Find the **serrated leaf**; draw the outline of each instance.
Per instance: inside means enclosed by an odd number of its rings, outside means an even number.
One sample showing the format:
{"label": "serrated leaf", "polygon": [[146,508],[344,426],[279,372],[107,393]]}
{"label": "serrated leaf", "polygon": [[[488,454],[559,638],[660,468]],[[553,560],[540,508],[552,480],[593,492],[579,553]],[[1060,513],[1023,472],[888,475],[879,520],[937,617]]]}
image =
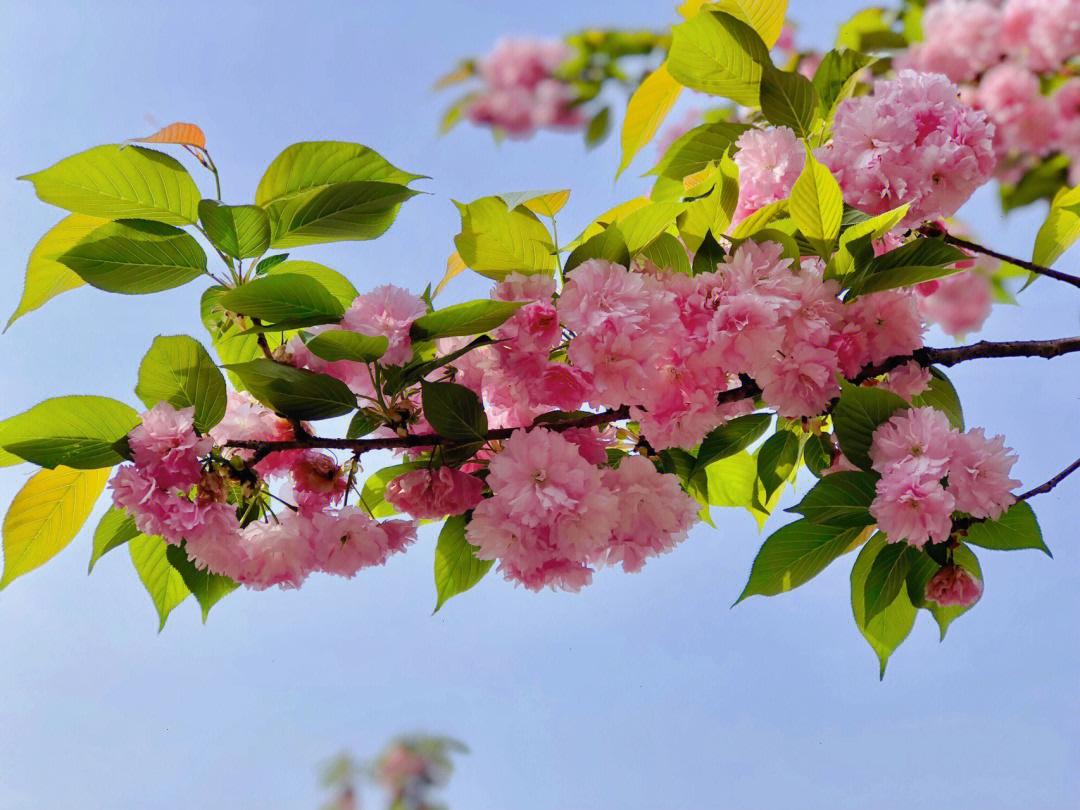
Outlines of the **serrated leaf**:
{"label": "serrated leaf", "polygon": [[853,612],[857,627],[870,644],[879,660],[879,677],[883,677],[888,660],[892,653],[907,637],[914,623],[916,611],[909,598],[906,589],[902,588],[891,603],[883,610],[868,619],[866,610],[865,593],[867,576],[877,556],[888,545],[881,533],[876,533],[865,545],[857,558],[851,574],[851,599]]}
{"label": "serrated leaf", "polygon": [[928,390],[912,398],[912,407],[932,407],[946,414],[951,425],[961,431],[964,431],[964,420],[962,408],[957,391],[951,382],[941,369],[930,367],[931,377]]}
{"label": "serrated leaf", "polygon": [[194,224],[198,217],[197,205],[202,196],[190,175],[178,161],[158,151],[133,146],[105,145],[88,150],[65,159],[47,169],[21,178],[32,182],[41,200],[72,212],[110,220],[128,218],[156,221],[175,225]]}
{"label": "serrated leaf", "polygon": [[887,421],[898,411],[909,408],[909,404],[896,394],[878,387],[855,386],[845,382],[841,382],[842,393],[832,416],[835,433],[841,450],[849,461],[864,470],[870,470],[871,462],[868,454],[874,432],[878,426]]}
{"label": "serrated leaf", "polygon": [[267,324],[287,324],[290,329],[338,322],[344,313],[344,307],[323,285],[310,276],[296,273],[275,272],[252,280],[221,295],[217,302],[227,310],[263,320]]}
{"label": "serrated leaf", "polygon": [[499,199],[503,200],[510,210],[522,206],[536,214],[544,216],[553,217],[565,205],[570,193],[569,189],[550,191],[534,191],[513,192],[496,195]]}
{"label": "serrated leaf", "polygon": [[433,340],[446,337],[478,335],[496,328],[512,317],[517,310],[528,302],[512,302],[488,300],[477,300],[449,306],[422,316],[413,322],[410,332],[414,340]]}
{"label": "serrated leaf", "polygon": [[692,268],[695,275],[703,273],[715,272],[719,264],[723,262],[726,257],[725,251],[711,232],[706,233],[703,240],[694,253]]}
{"label": "serrated leaf", "polygon": [[188,145],[197,147],[205,150],[206,144],[205,134],[197,125],[179,122],[165,126],[150,136],[132,139],[132,141],[142,143]]}
{"label": "serrated leaf", "polygon": [[791,590],[810,580],[848,550],[859,535],[859,529],[843,529],[817,525],[805,520],[799,520],[782,527],[767,538],[755,558],[747,584],[736,603],[754,594],[770,596]]}
{"label": "serrated leaf", "polygon": [[967,543],[985,548],[999,550],[1038,549],[1044,551],[1048,556],[1052,556],[1043,539],[1042,532],[1034,513],[1026,502],[1019,502],[1014,504],[996,521],[989,520],[975,523],[968,528],[964,539]]}
{"label": "serrated leaf", "polygon": [[46,400],[26,411],[0,423],[0,443],[8,452],[42,467],[52,468],[62,466],[79,469],[95,469],[111,467],[125,459],[114,447],[140,422],[137,413],[124,403],[106,397],[94,396],[65,396]]}
{"label": "serrated leaf", "polygon": [[1046,219],[1038,231],[1033,249],[1032,262],[1040,265],[1051,266],[1080,236],[1080,185],[1056,195]]}
{"label": "serrated leaf", "polygon": [[803,170],[793,186],[789,204],[789,211],[797,227],[824,258],[831,255],[833,243],[839,232],[843,210],[843,196],[839,185],[827,167],[817,161],[811,154],[807,154]]}
{"label": "serrated leaf", "polygon": [[21,316],[42,306],[49,300],[63,292],[82,286],[85,282],[72,270],[58,261],[59,257],[107,220],[75,213],[66,217],[47,232],[37,243],[31,253],[26,267],[24,287],[20,302],[4,327],[4,331]]}
{"label": "serrated leaf", "polygon": [[969,258],[965,252],[940,240],[923,238],[912,241],[881,255],[871,258],[864,267],[855,271],[845,278],[844,282],[850,289],[846,301],[860,295],[907,286],[953,274],[959,270],[954,265]]}
{"label": "serrated leaf", "polygon": [[650,170],[649,174],[681,180],[706,168],[710,163],[719,162],[734,146],[737,139],[745,132],[752,128],[748,125],[732,122],[716,122],[701,125],[692,129],[674,141],[654,168]]}
{"label": "serrated leaf", "polygon": [[226,411],[227,399],[225,379],[205,349],[198,341],[185,335],[156,337],[141,363],[135,393],[149,410],[163,400],[178,409],[194,407],[194,425],[199,432],[205,434],[222,419]]}
{"label": "serrated leaf", "polygon": [[230,206],[221,204],[215,201],[204,199],[198,205],[199,217],[206,235],[212,244],[229,256],[239,259],[258,257],[270,247],[271,229],[269,217],[264,209],[253,205]]}
{"label": "serrated leaf", "polygon": [[602,231],[592,236],[573,250],[567,258],[564,269],[565,275],[586,261],[597,259],[611,262],[625,267],[629,267],[631,256],[625,240],[617,224],[610,224]]}
{"label": "serrated leaf", "polygon": [[714,237],[722,235],[729,227],[738,204],[739,191],[737,167],[730,158],[725,157],[722,162],[713,188],[707,195],[688,204],[686,209],[679,219],[679,232],[688,249],[696,253],[705,240],[707,234],[711,233]]}
{"label": "serrated leaf", "polygon": [[171,567],[180,574],[184,584],[200,605],[203,623],[206,622],[210,609],[223,598],[238,588],[239,584],[228,577],[214,573],[206,569],[199,569],[188,557],[183,547],[168,545],[166,549],[166,558]]}
{"label": "serrated leaf", "polygon": [[675,220],[687,207],[687,203],[677,202],[650,202],[649,204],[630,212],[620,219],[618,226],[619,231],[625,240],[629,254],[633,256],[652,242],[655,238],[674,224]]}
{"label": "serrated leaf", "polygon": [[463,515],[448,517],[440,533],[435,553],[434,568],[434,575],[437,592],[436,613],[449,598],[468,590],[478,583],[492,566],[494,561],[477,559],[475,555],[476,547],[469,544],[466,538],[467,517]]}
{"label": "serrated leaf", "polygon": [[287,366],[268,359],[257,359],[248,362],[231,364],[224,367],[234,372],[249,392],[258,400],[277,412],[297,419],[308,420],[319,420],[347,414],[357,407],[355,394],[342,382],[333,377]]}
{"label": "serrated leaf", "polygon": [[159,617],[159,632],[163,629],[170,613],[190,595],[190,591],[187,587],[180,573],[170,564],[167,554],[168,544],[160,537],[140,534],[130,540],[128,544],[131,560],[140,580],[150,596]]}
{"label": "serrated leaf", "polygon": [[57,261],[82,278],[87,283],[102,290],[125,294],[146,294],[167,290],[186,284],[206,272],[206,255],[193,237],[175,226],[144,220],[118,220],[100,225],[58,257]]}
{"label": "serrated leaf", "polygon": [[668,71],[675,80],[686,87],[730,99],[743,106],[754,107],[758,105],[762,65],[770,63],[768,49],[757,32],[750,26],[728,14],[703,10],[691,19],[674,27],[671,48],[667,58]]}
{"label": "serrated leaf", "polygon": [[794,472],[800,456],[800,440],[792,431],[779,430],[766,441],[759,450],[757,456],[757,477],[764,487],[767,501]]}
{"label": "serrated leaf", "polygon": [[471,203],[458,205],[461,216],[461,231],[455,238],[455,246],[464,263],[473,270],[489,278],[500,280],[512,272],[553,274],[557,266],[552,239],[548,231],[532,212],[519,208],[509,209],[504,201],[496,197],[483,197]]}
{"label": "serrated leaf", "polygon": [[713,430],[702,441],[696,456],[695,469],[703,469],[715,461],[722,459],[746,449],[766,433],[772,421],[771,414],[750,414],[735,418]]}
{"label": "serrated leaf", "polygon": [[802,515],[813,523],[841,528],[858,528],[870,525],[875,522],[868,509],[876,494],[875,487],[878,475],[864,472],[841,471],[824,476],[807,494],[800,503],[787,510]]}
{"label": "serrated leaf", "polygon": [[829,52],[824,56],[813,77],[813,84],[817,92],[822,116],[830,122],[839,102],[850,95],[856,76],[861,69],[871,65],[877,60],[855,50],[840,48]]}
{"label": "serrated leaf", "polygon": [[420,193],[403,185],[376,181],[351,181],[326,186],[272,202],[266,208],[272,227],[271,246],[278,249],[338,241],[361,241],[374,239],[386,232],[393,223],[402,203]]}
{"label": "serrated leaf", "polygon": [[801,139],[808,140],[818,118],[818,100],[816,90],[810,80],[798,73],[779,70],[769,65],[761,75],[760,102],[762,112],[767,120],[776,126],[788,127]]}
{"label": "serrated leaf", "polygon": [[779,38],[783,27],[788,4],[787,0],[688,0],[679,8],[679,12],[685,17],[693,16],[707,2],[710,8],[726,12],[752,26],[769,48],[773,47]]}
{"label": "serrated leaf", "polygon": [[331,362],[343,360],[362,363],[371,363],[381,358],[388,348],[389,342],[385,336],[369,336],[346,330],[328,330],[307,340],[307,348],[318,357]]}
{"label": "serrated leaf", "polygon": [[903,543],[892,543],[886,545],[875,557],[866,575],[864,586],[864,613],[865,621],[869,622],[888,607],[894,601],[905,585],[907,575],[911,568],[913,560],[909,552],[911,547]]}
{"label": "serrated leaf", "polygon": [[644,145],[650,142],[675,103],[682,89],[681,85],[670,75],[666,61],[646,77],[634,92],[629,100],[620,135],[621,157],[616,177],[629,166],[634,157]]}
{"label": "serrated leaf", "polygon": [[37,471],[18,492],[8,510],[3,525],[4,570],[0,583],[1,590],[18,577],[42,565],[57,554],[73,539],[87,519],[110,474],[108,469],[80,470],[59,467]]}
{"label": "serrated leaf", "polygon": [[318,282],[330,292],[333,297],[339,301],[344,309],[348,308],[358,295],[356,288],[343,274],[324,265],[315,262],[294,260],[281,262],[265,270],[265,276],[290,275],[298,274],[307,276]]}
{"label": "serrated leaf", "polygon": [[106,553],[126,543],[140,533],[134,522],[134,518],[116,507],[110,507],[103,516],[96,529],[93,538],[92,553],[88,568],[88,573],[92,572],[94,565]]}
{"label": "serrated leaf", "polygon": [[789,200],[780,200],[764,206],[740,221],[730,235],[734,239],[742,240],[750,237],[757,232],[765,228],[770,223],[789,211]]}
{"label": "serrated leaf", "polygon": [[487,417],[476,393],[464,386],[452,383],[441,383],[421,381],[421,392],[424,414],[431,426],[440,437],[456,441],[466,441],[483,440],[487,430]]}
{"label": "serrated leaf", "polygon": [[668,233],[662,233],[649,245],[639,252],[638,256],[651,262],[659,269],[666,272],[673,272],[689,274],[693,271],[685,248],[678,238]]}
{"label": "serrated leaf", "polygon": [[857,245],[867,244],[871,257],[873,248],[868,245],[869,240],[879,239],[899,224],[907,214],[910,204],[903,204],[897,208],[887,212],[851,225],[844,230],[840,237],[838,250],[829,262],[825,277],[842,279],[854,269]]}

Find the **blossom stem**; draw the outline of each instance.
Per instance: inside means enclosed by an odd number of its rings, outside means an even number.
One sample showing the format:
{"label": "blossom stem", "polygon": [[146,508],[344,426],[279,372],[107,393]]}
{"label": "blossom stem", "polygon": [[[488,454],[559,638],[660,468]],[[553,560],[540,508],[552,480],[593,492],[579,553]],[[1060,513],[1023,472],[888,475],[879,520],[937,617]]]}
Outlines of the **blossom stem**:
{"label": "blossom stem", "polygon": [[926,225],[919,229],[919,233],[927,237],[938,238],[947,243],[970,251],[980,253],[1015,265],[1028,270],[1033,273],[1055,279],[1071,285],[1080,289],[1080,277],[1073,276],[1033,262],[1009,256],[965,239],[947,233],[932,225]]}

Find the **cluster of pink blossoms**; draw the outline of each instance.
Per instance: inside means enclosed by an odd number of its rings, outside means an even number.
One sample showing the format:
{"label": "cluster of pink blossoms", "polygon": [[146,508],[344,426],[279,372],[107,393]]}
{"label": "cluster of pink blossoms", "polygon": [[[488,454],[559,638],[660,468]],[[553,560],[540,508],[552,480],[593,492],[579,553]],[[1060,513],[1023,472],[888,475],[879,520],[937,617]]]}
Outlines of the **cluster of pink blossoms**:
{"label": "cluster of pink blossoms", "polygon": [[494,50],[478,62],[478,73],[486,85],[481,93],[466,104],[465,115],[473,122],[497,127],[512,137],[526,137],[539,128],[579,128],[585,123],[585,117],[575,104],[576,94],[572,86],[553,75],[558,67],[573,56],[573,48],[560,40],[504,39],[498,42]]}
{"label": "cluster of pink blossoms", "polygon": [[[110,483],[114,504],[132,516],[140,532],[161,537],[172,545],[184,544],[189,558],[199,566],[258,589],[274,585],[298,587],[310,572],[319,571],[351,577],[362,567],[380,564],[415,539],[416,525],[409,521],[375,521],[365,512],[353,506],[341,506],[347,482],[335,460],[325,453],[307,449],[273,452],[254,467],[260,478],[286,478],[283,494],[292,496],[296,506],[263,521],[256,500],[250,510],[229,501],[231,466],[210,456],[216,444],[231,440],[279,441],[293,438],[291,426],[245,394],[230,393],[227,414],[208,436],[198,436],[193,427],[193,408],[177,410],[166,402],[156,404],[128,436],[134,463],[120,466]],[[259,497],[252,487],[245,497]],[[248,451],[222,451],[246,456]]]}
{"label": "cluster of pink blossoms", "polygon": [[621,564],[626,571],[639,571],[646,559],[667,552],[684,539],[697,518],[698,506],[681,488],[677,476],[658,472],[652,462],[637,454],[624,457],[616,469],[596,466],[608,459],[595,432],[581,431],[570,437],[544,429],[516,432],[489,464],[488,484],[494,494],[477,505],[467,529],[468,541],[478,547],[477,558],[498,561],[506,578],[536,590],[547,587],[576,591],[590,583],[594,564]]}
{"label": "cluster of pink blossoms", "polygon": [[836,111],[832,142],[821,150],[819,157],[831,170],[843,188],[845,202],[870,214],[881,214],[906,202],[911,206],[903,224],[914,225],[927,219],[951,217],[976,188],[990,180],[996,161],[993,143],[994,127],[984,112],[971,109],[959,100],[956,86],[942,75],[901,70],[896,79],[877,81],[871,94],[842,101]]}
{"label": "cluster of pink blossoms", "polygon": [[954,513],[963,513],[977,519],[996,519],[1016,501],[1012,491],[1020,484],[1007,476],[1017,458],[1005,445],[1001,436],[988,440],[981,428],[962,433],[952,427],[942,412],[928,406],[904,410],[878,428],[873,435],[870,456],[874,469],[883,475],[876,485],[876,496],[870,507],[870,513],[891,542],[906,542],[920,549],[927,541],[938,543],[947,540],[952,531]]}
{"label": "cluster of pink blossoms", "polygon": [[942,607],[969,606],[979,599],[982,593],[982,583],[963,567],[955,564],[947,564],[940,569],[927,584],[925,590],[925,599]]}
{"label": "cluster of pink blossoms", "polygon": [[1058,151],[1072,158],[1071,182],[1080,182],[1080,79],[1068,78],[1063,82],[1043,80],[1071,74],[1069,64],[1080,55],[1080,0],[1010,0],[1002,5],[986,0],[943,0],[928,7],[923,18],[924,41],[915,44],[897,60],[897,66],[942,74],[963,85],[963,97],[972,105],[986,111],[995,125],[995,145],[1006,180],[1015,180],[1034,160]]}

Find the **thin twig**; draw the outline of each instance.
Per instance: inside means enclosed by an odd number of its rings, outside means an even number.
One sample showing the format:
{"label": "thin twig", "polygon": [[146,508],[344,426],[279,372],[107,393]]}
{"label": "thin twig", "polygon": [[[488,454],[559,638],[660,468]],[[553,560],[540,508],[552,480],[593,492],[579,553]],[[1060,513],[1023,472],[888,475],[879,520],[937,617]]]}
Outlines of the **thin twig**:
{"label": "thin twig", "polygon": [[1049,492],[1075,471],[1080,468],[1080,459],[1079,458],[1055,476],[1044,483],[1018,496],[1018,500],[1023,501],[1040,494],[1044,494]]}
{"label": "thin twig", "polygon": [[1080,277],[1073,276],[1033,262],[1010,256],[962,238],[946,233],[936,226],[932,225],[926,225],[919,229],[919,233],[930,238],[938,238],[947,243],[974,252],[983,254],[1021,267],[1039,275],[1045,276],[1071,285],[1080,289]]}

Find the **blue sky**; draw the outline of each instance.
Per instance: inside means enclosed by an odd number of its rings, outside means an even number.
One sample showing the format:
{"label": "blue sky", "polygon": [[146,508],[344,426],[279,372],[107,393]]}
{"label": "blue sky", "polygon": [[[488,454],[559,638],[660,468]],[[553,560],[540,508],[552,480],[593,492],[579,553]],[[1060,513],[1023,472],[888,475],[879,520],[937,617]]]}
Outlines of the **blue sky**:
{"label": "blue sky", "polygon": [[[875,659],[850,619],[847,557],[794,594],[750,600],[731,611],[761,539],[746,514],[716,510],[717,530],[697,529],[681,548],[634,576],[605,571],[581,595],[527,593],[492,575],[433,617],[431,530],[410,553],[350,581],[316,576],[300,592],[234,593],[202,625],[192,603],[177,610],[160,636],[152,608],[123,551],[111,554],[87,578],[88,531],[56,559],[0,593],[0,810],[313,808],[318,804],[315,764],[343,747],[370,756],[392,734],[417,729],[453,734],[472,746],[445,796],[451,808],[883,808],[1068,808],[1080,799],[1080,598],[1076,527],[1077,481],[1033,502],[1055,559],[1032,552],[982,553],[986,598],[939,643],[929,617],[921,618],[879,684]],[[441,275],[458,221],[450,200],[525,188],[572,188],[559,231],[575,234],[593,215],[647,187],[631,173],[615,184],[615,144],[587,154],[578,138],[552,135],[496,148],[484,132],[463,128],[438,138],[437,118],[450,96],[432,96],[431,80],[463,55],[483,52],[500,33],[555,34],[588,26],[659,27],[673,18],[669,3],[492,2],[344,3],[93,3],[41,1],[0,4],[0,112],[5,123],[0,160],[0,300],[13,309],[27,256],[39,236],[61,216],[13,179],[89,147],[151,132],[145,117],[200,123],[222,173],[226,202],[247,202],[266,164],[288,143],[336,138],[369,144],[402,168],[433,176],[381,240],[296,251],[340,270],[362,289],[393,281],[418,290]],[[19,321],[1,340],[0,413],[7,416],[60,393],[100,393],[134,403],[138,361],[156,333],[203,335],[197,318],[198,284],[154,296],[122,297],[81,288]],[[1005,435],[1021,456],[1015,471],[1027,486],[1042,482],[1080,454],[1075,421],[1080,363],[1075,356],[1051,361],[985,361],[955,369],[969,423]],[[1080,310],[1071,292],[1042,281],[1024,294],[1022,308],[999,308],[983,332],[991,338],[1075,335]],[[1000,249],[1026,255],[1042,211],[1001,218],[987,188],[965,210],[975,232]],[[792,1],[803,41],[823,46],[857,3]],[[447,289],[447,302],[486,294],[483,279],[459,278]],[[0,502],[8,503],[29,472],[21,467],[0,471]],[[1076,271],[1075,251],[1058,265]]]}

